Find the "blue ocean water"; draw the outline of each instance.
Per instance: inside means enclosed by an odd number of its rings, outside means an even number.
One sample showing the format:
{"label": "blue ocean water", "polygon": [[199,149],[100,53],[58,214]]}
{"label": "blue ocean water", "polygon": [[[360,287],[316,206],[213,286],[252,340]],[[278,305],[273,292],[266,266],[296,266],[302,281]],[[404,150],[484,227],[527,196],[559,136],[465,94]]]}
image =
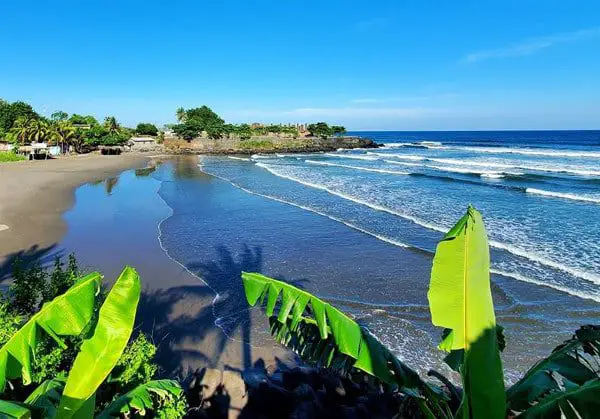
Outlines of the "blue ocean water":
{"label": "blue ocean water", "polygon": [[[303,266],[302,275],[313,279],[306,287],[337,303],[370,325],[383,339],[406,357],[423,357],[435,364],[435,352],[420,352],[410,345],[427,339],[434,349],[437,336],[429,324],[426,295],[431,258],[437,242],[471,204],[482,212],[490,237],[494,295],[499,321],[506,325],[512,344],[504,358],[515,373],[570,335],[579,324],[599,321],[600,294],[600,131],[544,132],[354,132],[386,145],[377,149],[341,150],[329,153],[258,155],[247,157],[200,157],[200,169],[235,187],[246,196],[237,213],[244,213],[245,204],[249,215],[238,228],[253,231],[244,238],[264,243],[272,239],[280,240],[279,255],[264,268],[288,279],[298,279],[298,254],[294,254],[294,233],[299,237],[316,227],[300,222],[289,226],[284,218],[274,225],[253,210],[248,197],[270,200],[306,213],[316,214],[328,222],[320,225],[321,235],[312,242],[315,255]],[[328,272],[318,280],[328,255],[338,255],[329,262],[337,275]],[[339,226],[360,234],[351,239],[340,234]],[[376,247],[380,258],[367,255],[365,247]],[[273,236],[273,231],[285,231],[286,242]],[[405,267],[402,274],[391,268],[394,264]],[[390,263],[382,263],[382,257],[395,259]],[[219,234],[232,234],[228,229]]]}

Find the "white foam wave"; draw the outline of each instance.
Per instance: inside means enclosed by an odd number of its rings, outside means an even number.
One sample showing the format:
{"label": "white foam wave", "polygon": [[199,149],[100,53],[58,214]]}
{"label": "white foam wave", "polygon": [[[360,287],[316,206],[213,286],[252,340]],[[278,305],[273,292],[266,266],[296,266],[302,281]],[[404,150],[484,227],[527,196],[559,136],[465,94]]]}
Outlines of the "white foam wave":
{"label": "white foam wave", "polygon": [[245,158],[233,156],[228,156],[229,159],[231,159],[245,161],[251,161],[251,159],[249,158]]}
{"label": "white foam wave", "polygon": [[320,161],[310,160],[305,160],[305,162],[310,164],[328,166],[346,168],[363,171],[382,173],[388,174],[403,175],[408,175],[411,173],[383,169],[369,168],[355,166],[339,164]]}
{"label": "white foam wave", "polygon": [[271,159],[278,156],[274,155],[267,155],[255,154],[251,156],[252,161],[253,160],[258,159]]}
{"label": "white foam wave", "polygon": [[579,166],[558,167],[554,165],[552,167],[545,165],[536,165],[524,164],[517,162],[514,164],[509,164],[483,161],[485,162],[474,161],[466,159],[465,160],[437,158],[431,158],[427,160],[435,162],[454,165],[461,165],[485,167],[491,167],[507,169],[511,168],[545,172],[560,173],[573,174],[583,176],[600,176],[600,171],[595,170],[591,170],[585,167]]}
{"label": "white foam wave", "polygon": [[341,158],[351,159],[364,160],[373,161],[380,160],[376,157],[366,156],[365,155],[345,154],[325,153],[326,156]]}
{"label": "white foam wave", "polygon": [[596,294],[589,294],[560,285],[546,282],[524,276],[520,274],[511,272],[501,271],[503,270],[490,269],[491,273],[519,280],[519,281],[547,287],[581,298],[595,301],[600,303],[600,295]]}
{"label": "white foam wave", "polygon": [[383,236],[377,234],[364,229],[354,224],[322,212],[310,207],[299,204],[273,196],[259,193],[248,189],[230,180],[220,176],[210,173],[210,175],[227,182],[245,192],[266,198],[305,210],[306,210],[340,223],[365,234],[369,235],[398,247],[407,248],[411,248],[413,247],[399,241]]}
{"label": "white foam wave", "polygon": [[504,154],[514,154],[535,156],[558,157],[575,157],[596,158],[600,158],[600,152],[590,151],[563,150],[549,149],[545,150],[539,149],[513,148],[505,147],[465,147],[439,146],[435,148],[461,150],[481,153]]}
{"label": "white foam wave", "polygon": [[[317,189],[322,190],[331,194],[376,210],[398,216],[428,229],[444,233],[448,231],[449,227],[443,227],[426,222],[415,217],[368,201],[363,200],[347,194],[333,190],[324,185],[311,183],[279,172],[265,164],[260,163],[256,163],[256,165],[263,168],[276,176],[283,178]],[[506,251],[510,253],[567,273],[596,284],[600,284],[600,275],[564,265],[529,251],[496,241],[490,241],[489,243],[492,247]]]}
{"label": "white foam wave", "polygon": [[394,158],[405,160],[420,161],[425,160],[428,158],[424,156],[415,155],[397,154],[386,153],[368,152],[366,153],[369,155],[373,155],[381,157]]}
{"label": "white foam wave", "polygon": [[592,203],[596,204],[600,204],[600,197],[593,197],[582,195],[578,195],[569,193],[565,193],[549,191],[533,188],[527,188],[526,191],[528,193],[545,196],[572,200]]}

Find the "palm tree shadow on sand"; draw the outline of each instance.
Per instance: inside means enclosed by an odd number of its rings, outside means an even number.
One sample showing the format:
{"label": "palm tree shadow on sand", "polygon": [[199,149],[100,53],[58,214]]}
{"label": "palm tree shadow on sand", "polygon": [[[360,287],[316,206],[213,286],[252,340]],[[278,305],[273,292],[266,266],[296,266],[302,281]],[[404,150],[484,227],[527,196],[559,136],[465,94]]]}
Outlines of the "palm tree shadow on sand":
{"label": "palm tree shadow on sand", "polygon": [[[188,269],[211,286],[209,287],[199,281],[197,285],[182,286],[143,292],[138,311],[138,321],[143,331],[151,336],[158,347],[157,360],[166,376],[177,376],[187,380],[196,369],[206,366],[217,367],[222,365],[222,355],[230,345],[240,345],[241,368],[252,368],[252,344],[256,335],[262,333],[268,335],[267,323],[262,313],[260,318],[265,320],[264,325],[258,325],[253,329],[252,311],[247,304],[241,278],[241,272],[261,272],[263,265],[262,248],[243,245],[238,253],[224,246],[216,246],[217,259],[212,261],[193,261],[187,264]],[[295,287],[300,285],[301,281],[294,282]]]}

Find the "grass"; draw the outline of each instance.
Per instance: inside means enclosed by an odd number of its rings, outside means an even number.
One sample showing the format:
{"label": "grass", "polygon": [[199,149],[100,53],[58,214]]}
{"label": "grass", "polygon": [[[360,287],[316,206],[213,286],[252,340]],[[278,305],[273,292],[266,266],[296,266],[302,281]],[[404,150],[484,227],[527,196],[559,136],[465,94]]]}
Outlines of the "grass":
{"label": "grass", "polygon": [[0,163],[8,162],[12,162],[26,160],[24,156],[16,154],[12,152],[1,152],[0,150]]}

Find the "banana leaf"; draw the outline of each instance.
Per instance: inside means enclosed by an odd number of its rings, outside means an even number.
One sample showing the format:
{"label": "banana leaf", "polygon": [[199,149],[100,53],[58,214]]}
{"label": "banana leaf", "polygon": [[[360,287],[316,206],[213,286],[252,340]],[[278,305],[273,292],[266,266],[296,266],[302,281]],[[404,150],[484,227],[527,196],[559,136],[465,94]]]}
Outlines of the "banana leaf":
{"label": "banana leaf", "polygon": [[112,287],[99,311],[99,318],[92,336],[84,341],[70,371],[64,391],[59,405],[58,418],[70,418],[94,395],[97,388],[105,379],[114,367],[122,353],[131,335],[141,291],[140,279],[136,271],[130,267],[126,267]]}
{"label": "banana leaf", "polygon": [[[274,314],[279,297],[281,297],[281,303],[276,318],[278,325],[271,322],[272,331],[280,335],[279,342],[293,341],[295,349],[299,354],[310,354],[309,358],[323,355],[322,350],[333,359],[325,360],[330,366],[335,355],[339,355],[335,358],[345,357],[336,361],[348,363],[353,367],[359,369],[388,383],[398,383],[394,373],[389,364],[396,357],[369,332],[336,308],[311,294],[286,283],[255,273],[243,272],[242,277],[248,303],[253,307],[260,300],[266,300],[266,313],[270,318]],[[409,374],[413,380],[399,385],[417,388],[420,383],[417,373]],[[303,313],[309,313],[313,316],[307,320]]]}
{"label": "banana leaf", "polygon": [[0,400],[0,418],[15,419],[31,419],[31,411],[26,407],[19,403],[12,402],[8,401]]}
{"label": "banana leaf", "polygon": [[600,379],[594,379],[580,386],[575,385],[560,392],[552,392],[547,396],[539,400],[539,402],[521,414],[518,418],[529,419],[558,419],[562,418],[593,419],[599,417],[600,407]]}
{"label": "banana leaf", "polygon": [[258,303],[265,306],[270,323],[271,333],[278,341],[295,351],[305,361],[342,372],[348,372],[354,367],[382,381],[400,389],[408,395],[413,396],[419,401],[426,401],[429,409],[435,411],[439,417],[449,417],[450,413],[447,406],[447,397],[439,389],[421,380],[418,374],[400,361],[371,333],[339,310],[309,293],[284,282],[273,279],[257,273],[244,273],[242,275],[246,295],[249,305],[254,306]]}
{"label": "banana leaf", "polygon": [[440,344],[440,350],[453,351],[464,350],[461,371],[464,389],[461,413],[464,418],[505,418],[506,407],[502,366],[499,353],[494,310],[490,286],[489,261],[489,249],[486,231],[480,213],[470,206],[467,212],[444,237],[437,247],[432,269],[430,286],[428,296],[433,324],[450,330]]}
{"label": "banana leaf", "polygon": [[42,383],[29,395],[25,401],[26,404],[31,406],[39,411],[41,417],[46,418],[51,418],[55,417],[62,393],[65,385],[66,379],[63,375],[55,378],[46,380]]}
{"label": "banana leaf", "polygon": [[177,381],[171,380],[153,380],[138,386],[129,392],[115,400],[106,407],[96,419],[107,419],[124,416],[133,417],[133,413],[144,416],[147,410],[156,410],[155,398],[161,402],[170,401],[181,395],[183,391]]}
{"label": "banana leaf", "polygon": [[516,411],[521,411],[527,408],[548,392],[560,390],[558,381],[554,379],[553,375],[559,375],[570,382],[580,386],[591,380],[600,378],[600,326],[588,325],[579,328],[575,333],[572,338],[555,348],[549,356],[535,364],[520,380],[508,389],[507,396],[509,408]]}
{"label": "banana leaf", "polygon": [[95,298],[99,290],[101,277],[99,273],[93,273],[82,278],[66,292],[53,300],[43,305],[40,311],[33,315],[27,323],[16,332],[0,350],[0,393],[4,391],[6,380],[21,377],[25,385],[31,384],[31,376],[32,360],[35,356],[36,347],[40,339],[41,330],[52,337],[61,347],[67,347],[59,336],[78,336],[89,323],[93,314]]}

